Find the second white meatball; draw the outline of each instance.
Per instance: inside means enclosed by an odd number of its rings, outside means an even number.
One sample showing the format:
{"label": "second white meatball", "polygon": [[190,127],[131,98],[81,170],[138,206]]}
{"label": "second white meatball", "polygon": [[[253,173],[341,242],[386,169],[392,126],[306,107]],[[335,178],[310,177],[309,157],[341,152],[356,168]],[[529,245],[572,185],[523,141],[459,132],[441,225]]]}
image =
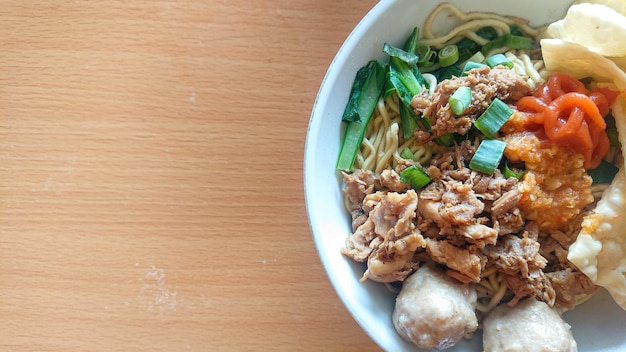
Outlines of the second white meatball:
{"label": "second white meatball", "polygon": [[569,326],[554,309],[551,308],[544,302],[531,298],[518,302],[513,308],[503,303],[488,314],[484,321],[483,334],[483,347],[485,352],[577,352],[577,345],[571,333]]}

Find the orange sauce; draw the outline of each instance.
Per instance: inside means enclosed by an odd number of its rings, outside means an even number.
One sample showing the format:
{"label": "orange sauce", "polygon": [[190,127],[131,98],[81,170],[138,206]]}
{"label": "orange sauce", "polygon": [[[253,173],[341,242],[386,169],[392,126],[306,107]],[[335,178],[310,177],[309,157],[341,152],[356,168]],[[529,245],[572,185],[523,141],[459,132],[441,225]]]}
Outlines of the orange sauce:
{"label": "orange sauce", "polygon": [[540,139],[536,134],[529,132],[515,132],[506,136],[507,145],[504,154],[511,162],[524,162],[527,170],[521,181],[524,194],[520,204],[520,208],[527,219],[535,221],[541,230],[545,232],[564,228],[570,220],[580,214],[584,207],[594,201],[590,188],[592,180],[583,167],[584,157],[570,148],[563,147],[544,139]]}

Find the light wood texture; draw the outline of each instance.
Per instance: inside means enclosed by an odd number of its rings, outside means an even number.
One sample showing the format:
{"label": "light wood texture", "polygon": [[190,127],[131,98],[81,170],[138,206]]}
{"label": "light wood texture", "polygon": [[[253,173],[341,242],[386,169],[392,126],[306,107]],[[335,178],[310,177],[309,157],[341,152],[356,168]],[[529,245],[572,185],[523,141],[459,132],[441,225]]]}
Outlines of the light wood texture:
{"label": "light wood texture", "polygon": [[277,350],[362,351],[378,349],[341,304],[321,267],[308,227],[303,197],[302,160],[307,123],[317,90],[336,51],[358,21],[377,2],[321,0],[199,1],[8,1],[0,0],[0,247],[0,351],[268,351]]}

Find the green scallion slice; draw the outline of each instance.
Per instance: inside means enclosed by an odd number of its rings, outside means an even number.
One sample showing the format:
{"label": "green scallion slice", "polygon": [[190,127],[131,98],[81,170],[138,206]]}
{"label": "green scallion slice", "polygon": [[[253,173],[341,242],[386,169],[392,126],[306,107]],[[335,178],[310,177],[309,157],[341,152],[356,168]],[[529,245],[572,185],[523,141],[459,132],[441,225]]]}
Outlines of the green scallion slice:
{"label": "green scallion slice", "polygon": [[494,99],[487,109],[483,113],[474,123],[475,127],[483,133],[486,137],[491,138],[495,135],[511,116],[513,113],[512,109],[505,103],[497,98]]}
{"label": "green scallion slice", "polygon": [[495,54],[497,55],[493,55],[486,58],[485,63],[491,68],[493,68],[499,65],[506,66],[504,67],[510,68],[508,69],[513,68],[513,63],[503,54]]}
{"label": "green scallion slice", "polygon": [[405,147],[401,153],[400,156],[404,159],[415,161],[417,161],[417,159],[412,151],[407,147]]}
{"label": "green scallion slice", "polygon": [[470,58],[467,59],[467,61],[471,61],[479,63],[483,63],[485,59],[485,56],[479,51],[475,52]]}
{"label": "green scallion slice", "polygon": [[400,177],[401,181],[405,183],[410,185],[413,189],[420,189],[427,185],[431,180],[430,176],[426,173],[424,169],[415,165],[413,165],[401,171]]}
{"label": "green scallion slice", "polygon": [[479,62],[471,61],[467,61],[462,70],[462,76],[466,76],[469,71],[473,69],[487,66],[488,65]]}
{"label": "green scallion slice", "polygon": [[422,43],[417,43],[415,48],[415,52],[414,53],[419,57],[417,65],[421,67],[422,66],[429,66],[433,64],[434,64],[433,54],[436,58],[436,54],[435,52],[431,50],[430,46]]}
{"label": "green scallion slice", "polygon": [[450,44],[441,49],[438,54],[438,62],[441,67],[447,67],[452,65],[456,63],[459,58],[459,53],[458,48],[455,44]]}
{"label": "green scallion slice", "polygon": [[469,106],[472,100],[472,96],[471,87],[461,86],[449,97],[448,102],[453,113],[457,115],[461,115]]}
{"label": "green scallion slice", "polygon": [[470,169],[490,175],[497,169],[503,155],[504,150],[506,146],[506,142],[495,139],[485,139],[480,144],[470,162]]}

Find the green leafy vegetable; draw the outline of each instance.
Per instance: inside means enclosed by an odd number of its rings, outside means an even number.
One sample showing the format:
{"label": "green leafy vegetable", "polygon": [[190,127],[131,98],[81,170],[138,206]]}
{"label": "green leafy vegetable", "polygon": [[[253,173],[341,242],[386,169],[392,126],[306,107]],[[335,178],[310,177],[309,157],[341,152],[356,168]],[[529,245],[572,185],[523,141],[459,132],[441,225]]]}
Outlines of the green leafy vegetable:
{"label": "green leafy vegetable", "polygon": [[[481,45],[467,38],[463,38],[456,44],[458,48],[459,52],[459,61],[464,62],[481,50]],[[477,30],[476,34],[485,39],[489,41],[493,40],[497,37],[497,33],[494,28],[490,27],[484,27]]]}
{"label": "green leafy vegetable", "polygon": [[444,146],[452,146],[454,143],[456,134],[452,133],[445,133],[438,137],[433,141],[438,144]]}
{"label": "green leafy vegetable", "polygon": [[593,180],[593,184],[610,184],[619,170],[619,168],[613,164],[604,160],[603,160],[597,168],[591,170],[587,170],[587,173],[591,176]]}
{"label": "green leafy vegetable", "polygon": [[504,34],[504,35],[494,39],[482,46],[480,51],[485,55],[487,55],[493,51],[500,48],[517,49],[531,49],[532,45],[532,39],[524,36],[515,35],[511,34]]}
{"label": "green leafy vegetable", "polygon": [[369,65],[363,67],[358,70],[355,78],[353,82],[348,102],[346,106],[342,117],[342,121],[348,122],[357,121],[355,122],[361,121],[358,111],[358,105],[360,100],[360,96],[364,85],[371,72],[371,68]]}
{"label": "green leafy vegetable", "polygon": [[498,37],[498,33],[493,27],[487,26],[488,27],[483,27],[477,30],[476,34],[485,39],[489,40],[493,40],[497,38]]}
{"label": "green leafy vegetable", "polygon": [[401,126],[402,134],[403,138],[406,139],[410,138],[415,130],[418,126],[417,122],[418,118],[411,106],[407,106],[404,101],[400,101],[399,108],[401,122]]}
{"label": "green leafy vegetable", "polygon": [[438,81],[442,81],[446,79],[449,79],[453,77],[457,77],[461,76],[462,72],[460,68],[456,65],[452,65],[447,67],[443,67],[438,70],[437,71]]}
{"label": "green leafy vegetable", "polygon": [[404,48],[405,51],[414,54],[419,54],[417,51],[418,48],[419,38],[420,31],[418,27],[414,27],[414,28],[411,33],[411,34],[405,43]]}
{"label": "green leafy vegetable", "polygon": [[513,68],[513,64],[505,55],[501,54],[497,54],[486,58],[485,63],[491,68],[493,68],[499,65],[505,66],[505,67],[509,68]]}
{"label": "green leafy vegetable", "polygon": [[606,122],[606,131],[609,141],[610,146],[613,147],[622,149],[621,148],[621,144],[619,140],[619,137],[615,122],[615,118],[612,114],[608,114],[605,118]]}
{"label": "green leafy vegetable", "polygon": [[400,99],[409,106],[413,97],[421,92],[424,86],[428,84],[416,66],[411,66],[399,58],[394,56],[390,57],[389,76],[389,80],[394,87]]}
{"label": "green leafy vegetable", "polygon": [[336,166],[337,169],[347,171],[351,170],[359,148],[362,142],[366,128],[382,93],[385,82],[385,69],[377,60],[372,60],[366,65],[369,71],[368,76],[361,88],[359,95],[358,103],[354,109],[361,120],[348,122],[345,132],[340,152]]}
{"label": "green leafy vegetable", "polygon": [[406,63],[409,67],[417,64],[419,58],[416,54],[409,52],[403,50],[390,45],[388,43],[384,43],[383,47],[383,51],[391,57],[394,57],[399,59]]}

